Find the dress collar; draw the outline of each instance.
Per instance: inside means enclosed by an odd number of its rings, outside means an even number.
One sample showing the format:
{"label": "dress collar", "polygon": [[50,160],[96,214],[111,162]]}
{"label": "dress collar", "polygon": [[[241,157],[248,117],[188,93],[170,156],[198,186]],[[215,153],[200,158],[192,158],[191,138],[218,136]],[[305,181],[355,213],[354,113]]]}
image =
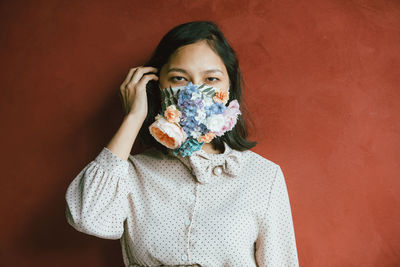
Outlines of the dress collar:
{"label": "dress collar", "polygon": [[242,163],[242,152],[231,148],[227,143],[223,141],[224,147],[225,149],[223,153],[217,154],[207,153],[202,149],[193,152],[191,156],[182,157],[180,154],[176,155],[173,154],[172,150],[168,151],[170,155],[178,158],[182,163],[188,167],[188,168],[196,178],[199,183],[205,184],[213,181],[218,173],[214,174],[214,168],[220,168],[221,172],[220,176],[226,176],[230,178],[234,178],[237,177],[240,171]]}

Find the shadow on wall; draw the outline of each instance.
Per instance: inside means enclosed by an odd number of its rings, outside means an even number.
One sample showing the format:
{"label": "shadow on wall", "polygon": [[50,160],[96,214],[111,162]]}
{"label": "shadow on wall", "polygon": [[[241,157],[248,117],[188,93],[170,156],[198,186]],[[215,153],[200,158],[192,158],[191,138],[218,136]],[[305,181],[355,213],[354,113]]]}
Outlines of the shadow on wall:
{"label": "shadow on wall", "polygon": [[[41,259],[48,258],[52,258],[52,255],[58,255],[66,253],[75,258],[70,261],[77,264],[73,266],[90,266],[94,257],[100,257],[94,251],[100,252],[103,264],[100,266],[108,267],[123,266],[121,250],[119,240],[107,240],[88,235],[77,231],[66,222],[63,209],[65,204],[63,196],[64,192],[60,190],[55,196],[43,205],[43,210],[37,212],[33,218],[25,228],[26,230],[22,238],[23,242],[24,256],[28,259],[33,259],[37,258]],[[92,253],[92,257],[87,255]]]}
{"label": "shadow on wall", "polygon": [[[51,164],[53,170],[63,175],[55,175],[59,183],[58,185],[39,207],[42,208],[32,212],[31,220],[26,222],[25,231],[20,233],[21,247],[24,252],[24,257],[16,260],[19,262],[26,261],[25,264],[50,261],[65,253],[69,254],[71,258],[68,263],[57,263],[58,266],[89,266],[100,266],[109,267],[124,266],[119,240],[108,240],[95,237],[79,232],[67,223],[65,215],[65,195],[68,185],[83,167],[90,162],[110,139],[119,125],[121,117],[121,107],[117,93],[112,91],[112,96],[105,98],[107,102],[103,105],[102,110],[94,112],[95,117],[89,119],[82,125],[76,125],[75,129],[71,135],[64,139],[60,146],[45,151],[43,157],[47,158]],[[87,155],[89,150],[92,158],[78,160],[77,155]],[[54,180],[54,177],[44,177],[42,181]],[[60,151],[66,152],[60,155]],[[55,158],[56,154],[60,158]]]}

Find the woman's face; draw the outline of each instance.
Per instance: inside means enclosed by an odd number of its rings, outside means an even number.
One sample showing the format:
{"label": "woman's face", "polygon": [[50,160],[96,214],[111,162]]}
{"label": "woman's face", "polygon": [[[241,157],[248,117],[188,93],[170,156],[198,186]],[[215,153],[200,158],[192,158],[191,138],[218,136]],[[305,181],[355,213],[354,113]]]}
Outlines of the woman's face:
{"label": "woman's face", "polygon": [[222,59],[209,46],[205,40],[203,40],[198,42],[180,47],[172,54],[169,61],[161,68],[160,73],[159,82],[160,88],[174,87],[187,85],[190,80],[194,84],[200,85],[204,83],[211,86],[221,89],[229,89],[230,82],[226,68]]}

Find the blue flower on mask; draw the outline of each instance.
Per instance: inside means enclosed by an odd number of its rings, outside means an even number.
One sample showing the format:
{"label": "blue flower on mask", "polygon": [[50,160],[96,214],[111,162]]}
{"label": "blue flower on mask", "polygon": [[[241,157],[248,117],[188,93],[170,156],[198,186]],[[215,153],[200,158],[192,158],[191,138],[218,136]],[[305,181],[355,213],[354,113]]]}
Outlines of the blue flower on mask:
{"label": "blue flower on mask", "polygon": [[186,91],[184,91],[182,92],[178,95],[178,105],[184,105],[182,104],[186,101],[189,101],[191,99],[192,95],[193,94]]}
{"label": "blue flower on mask", "polygon": [[211,105],[211,110],[212,110],[214,114],[220,114],[224,112],[226,108],[226,106],[222,103],[213,103],[215,104]]}
{"label": "blue flower on mask", "polygon": [[182,125],[184,129],[187,128],[191,131],[193,129],[198,125],[198,121],[192,116],[187,116],[189,117],[184,117],[186,118],[182,121],[181,125]]}
{"label": "blue flower on mask", "polygon": [[196,99],[192,101],[195,106],[200,109],[202,108],[204,104],[203,105],[203,100],[201,98],[197,98],[199,99]]}
{"label": "blue flower on mask", "polygon": [[209,116],[213,115],[214,114],[221,114],[225,111],[226,107],[223,103],[215,103],[210,106],[205,108],[206,115]]}
{"label": "blue flower on mask", "polygon": [[207,126],[202,123],[200,123],[199,126],[199,130],[202,132],[208,132]]}
{"label": "blue flower on mask", "polygon": [[190,100],[192,98],[192,94],[194,93],[198,93],[200,91],[197,89],[197,85],[193,85],[190,81],[189,84],[183,88],[180,92],[178,96],[178,104],[180,100],[180,102],[184,102],[186,100]]}
{"label": "blue flower on mask", "polygon": [[191,156],[193,152],[201,149],[204,142],[199,143],[196,139],[192,138],[188,138],[180,147],[172,151],[175,155],[182,154],[180,155],[184,157],[188,156]]}
{"label": "blue flower on mask", "polygon": [[[211,115],[224,113],[227,108],[224,103],[212,101],[217,89],[210,87],[204,87],[205,83],[199,90],[199,86],[189,82],[187,85],[182,87],[175,95],[171,92],[171,87],[169,90],[162,92],[166,98],[162,109],[163,113],[156,116],[156,120],[171,118],[175,116],[179,117],[179,122],[174,121],[170,121],[168,123],[160,124],[153,127],[158,127],[177,142],[181,144],[179,148],[174,150],[175,155],[179,153],[183,156],[189,156],[195,151],[201,149],[201,148],[205,141],[210,142],[209,136],[204,136],[212,131],[206,127],[208,117],[213,116]],[[175,127],[176,131],[169,133],[166,126],[171,127]],[[165,145],[171,146],[164,141],[155,136],[156,140]],[[172,110],[170,107],[168,114],[164,113],[168,105],[172,105]],[[172,111],[176,108],[180,112]],[[219,132],[217,136],[222,136]],[[171,124],[177,124],[175,126]]]}
{"label": "blue flower on mask", "polygon": [[183,111],[185,116],[188,117],[192,117],[196,116],[197,112],[197,108],[198,109],[196,105],[187,105],[185,109]]}
{"label": "blue flower on mask", "polygon": [[187,84],[186,89],[187,90],[185,91],[190,92],[190,94],[194,93],[198,93],[200,91],[196,88],[199,86],[193,84],[191,81]]}

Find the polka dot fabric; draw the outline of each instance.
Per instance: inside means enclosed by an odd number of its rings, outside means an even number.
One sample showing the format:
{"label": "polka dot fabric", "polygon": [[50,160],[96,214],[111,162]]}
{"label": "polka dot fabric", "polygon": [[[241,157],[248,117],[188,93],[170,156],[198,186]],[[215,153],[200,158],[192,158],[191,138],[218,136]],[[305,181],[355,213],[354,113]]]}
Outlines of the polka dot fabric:
{"label": "polka dot fabric", "polygon": [[238,151],[224,143],[225,149],[222,154],[209,154],[201,150],[195,152],[189,157],[176,156],[171,152],[166,155],[155,149],[150,149],[138,154],[129,156],[128,160],[122,160],[105,147],[92,162],[86,165],[70,184],[66,193],[66,219],[76,230],[102,238],[113,239],[120,239],[124,264],[128,266],[231,266],[235,267],[252,266],[299,266],[290,203],[284,177],[280,166],[250,150]]}

